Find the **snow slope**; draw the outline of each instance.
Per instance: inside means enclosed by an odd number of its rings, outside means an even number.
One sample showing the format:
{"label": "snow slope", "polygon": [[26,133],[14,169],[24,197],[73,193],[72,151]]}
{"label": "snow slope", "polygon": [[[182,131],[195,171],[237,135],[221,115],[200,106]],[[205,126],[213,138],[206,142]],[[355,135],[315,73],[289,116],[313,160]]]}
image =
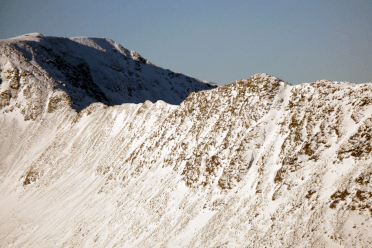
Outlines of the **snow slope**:
{"label": "snow slope", "polygon": [[[32,104],[27,100],[4,107],[0,115],[0,244],[4,247],[372,247],[372,197],[372,141],[372,84],[357,84],[321,80],[308,84],[291,86],[277,78],[264,74],[256,74],[251,77],[218,88],[192,93],[179,105],[171,105],[162,100],[155,102],[132,103],[110,106],[97,102],[77,112],[70,104],[67,91],[50,94],[43,98],[43,90],[39,98],[39,106],[45,106],[35,120],[24,118],[22,106]],[[12,85],[13,77],[4,78],[2,85]]]}

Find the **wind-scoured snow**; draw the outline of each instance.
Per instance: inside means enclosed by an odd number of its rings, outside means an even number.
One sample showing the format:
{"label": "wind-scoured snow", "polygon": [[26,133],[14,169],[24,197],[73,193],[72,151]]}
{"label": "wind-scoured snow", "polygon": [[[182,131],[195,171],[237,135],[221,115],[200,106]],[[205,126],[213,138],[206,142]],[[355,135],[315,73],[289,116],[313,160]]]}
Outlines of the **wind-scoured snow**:
{"label": "wind-scoured snow", "polygon": [[[292,86],[273,76],[258,74],[218,88],[192,93],[178,105],[172,105],[163,100],[115,105],[97,101],[78,111],[74,107],[77,97],[71,96],[70,92],[30,77],[22,76],[23,64],[12,65],[19,73],[3,71],[1,88],[3,97],[0,115],[0,242],[3,247],[261,247],[371,247],[372,185],[372,84],[358,84],[321,80],[308,84]],[[83,40],[105,54],[109,49],[93,39],[75,38],[66,42]],[[34,84],[45,87],[32,91],[32,98],[26,98],[25,85]],[[38,78],[46,77],[45,70],[40,68]],[[147,72],[141,71],[140,78],[147,78]],[[30,113],[35,113],[35,118],[27,118]]]}

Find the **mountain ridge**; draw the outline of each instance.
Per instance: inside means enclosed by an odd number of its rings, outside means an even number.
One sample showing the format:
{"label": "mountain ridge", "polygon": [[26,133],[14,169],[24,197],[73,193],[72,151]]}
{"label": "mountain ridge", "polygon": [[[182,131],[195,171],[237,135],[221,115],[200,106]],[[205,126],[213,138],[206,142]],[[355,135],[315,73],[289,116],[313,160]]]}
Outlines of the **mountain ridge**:
{"label": "mountain ridge", "polygon": [[372,235],[369,231],[372,225],[371,137],[372,111],[372,83],[358,84],[320,80],[311,83],[292,86],[275,77],[265,74],[256,74],[249,78],[238,80],[231,84],[189,94],[180,105],[172,105],[160,100],[156,102],[128,103],[111,106],[96,102],[78,112],[68,104],[57,105],[52,111],[44,111],[42,117],[26,121],[16,107],[11,111],[0,113],[0,195],[0,239],[3,244],[16,246],[63,247],[270,247],[366,247],[372,246]]}

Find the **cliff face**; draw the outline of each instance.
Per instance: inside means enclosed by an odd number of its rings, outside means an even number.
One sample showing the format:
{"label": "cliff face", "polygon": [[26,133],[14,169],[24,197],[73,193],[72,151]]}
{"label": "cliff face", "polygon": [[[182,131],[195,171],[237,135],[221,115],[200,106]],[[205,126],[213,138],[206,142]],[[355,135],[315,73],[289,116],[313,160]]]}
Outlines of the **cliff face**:
{"label": "cliff face", "polygon": [[[368,247],[372,245],[371,221],[372,211],[372,171],[371,164],[372,85],[321,80],[313,83],[293,86],[267,74],[256,74],[250,78],[236,81],[232,84],[191,94],[179,105],[171,105],[163,101],[124,104],[112,106],[97,102],[77,112],[71,104],[77,100],[66,91],[52,89],[40,90],[39,96],[33,93],[33,101],[17,99],[19,107],[10,100],[0,115],[0,195],[0,243],[17,246],[64,247],[265,247]],[[43,106],[40,117],[27,119],[22,112],[22,105],[34,110],[36,106]],[[16,74],[3,74],[2,85],[9,85],[8,92],[13,97]],[[19,87],[34,82],[20,76]]]}

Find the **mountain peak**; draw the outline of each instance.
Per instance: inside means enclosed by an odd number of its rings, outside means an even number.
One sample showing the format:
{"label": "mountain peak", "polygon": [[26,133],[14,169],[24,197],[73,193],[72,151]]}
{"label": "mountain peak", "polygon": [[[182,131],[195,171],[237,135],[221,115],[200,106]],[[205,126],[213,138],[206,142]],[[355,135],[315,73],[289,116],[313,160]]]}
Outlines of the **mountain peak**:
{"label": "mountain peak", "polygon": [[[217,87],[215,84],[189,77],[182,74],[163,69],[152,64],[136,52],[127,50],[117,43],[109,39],[99,38],[79,37],[71,38],[42,36],[38,33],[32,33],[10,39],[0,41],[0,70],[2,71],[0,93],[7,96],[4,105],[21,106],[27,107],[34,101],[40,102],[38,112],[42,112],[51,95],[59,96],[63,93],[53,94],[55,90],[63,92],[71,99],[71,107],[79,111],[95,102],[101,102],[110,106],[126,103],[139,103],[148,100],[154,102],[162,100],[170,104],[178,105],[192,92],[196,92]],[[13,88],[8,95],[10,84],[17,85],[17,89]],[[41,94],[37,93],[40,89],[42,89]]]}

